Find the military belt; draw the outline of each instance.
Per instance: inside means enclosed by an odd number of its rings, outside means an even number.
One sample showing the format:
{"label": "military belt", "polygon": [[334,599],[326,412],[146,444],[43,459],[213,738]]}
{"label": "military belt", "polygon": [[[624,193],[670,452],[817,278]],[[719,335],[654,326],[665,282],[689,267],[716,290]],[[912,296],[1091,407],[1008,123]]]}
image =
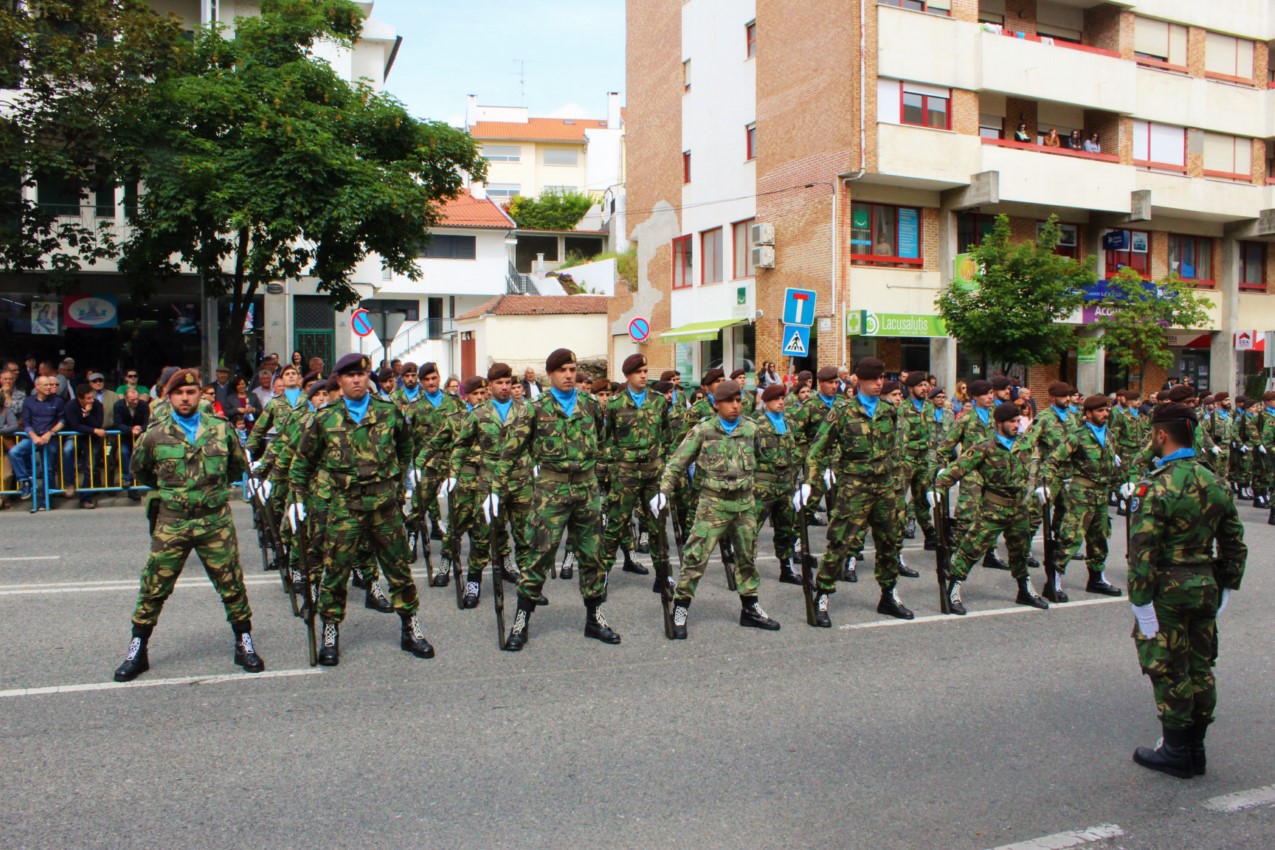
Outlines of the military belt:
{"label": "military belt", "polygon": [[1211,562],[1201,562],[1189,564],[1168,564],[1162,563],[1157,565],[1156,569],[1161,572],[1194,574],[1212,574],[1215,565]]}
{"label": "military belt", "polygon": [[621,460],[617,461],[618,468],[624,471],[633,472],[659,473],[659,457],[652,457],[644,460]]}
{"label": "military belt", "polygon": [[340,488],[342,495],[365,496],[377,495],[395,490],[399,486],[397,482],[392,480],[382,480],[362,483],[356,481],[348,483]]}
{"label": "military belt", "polygon": [[786,473],[781,474],[766,472],[754,472],[754,481],[768,483],[789,483],[793,478],[793,470],[789,469]]}
{"label": "military belt", "polygon": [[479,471],[477,467],[470,465],[463,465],[459,470],[460,474],[465,474],[478,475]]}
{"label": "military belt", "polygon": [[571,473],[542,469],[539,474],[539,480],[555,483],[580,484],[585,483],[593,483],[596,479],[596,475],[593,469]]}
{"label": "military belt", "polygon": [[753,492],[751,479],[747,485],[734,480],[720,482],[714,481],[705,481],[702,485],[702,489],[726,499],[737,499]]}
{"label": "military belt", "polygon": [[225,505],[219,505],[215,507],[205,506],[197,506],[182,508],[175,508],[161,503],[157,513],[157,522],[164,523],[171,523],[194,519],[199,519],[222,513]]}
{"label": "military belt", "polygon": [[1071,480],[1072,485],[1085,489],[1097,489],[1105,487],[1094,479],[1081,476],[1074,476]]}
{"label": "military belt", "polygon": [[987,502],[1002,507],[1014,507],[1020,504],[1020,500],[998,493],[985,489],[982,492],[982,498]]}

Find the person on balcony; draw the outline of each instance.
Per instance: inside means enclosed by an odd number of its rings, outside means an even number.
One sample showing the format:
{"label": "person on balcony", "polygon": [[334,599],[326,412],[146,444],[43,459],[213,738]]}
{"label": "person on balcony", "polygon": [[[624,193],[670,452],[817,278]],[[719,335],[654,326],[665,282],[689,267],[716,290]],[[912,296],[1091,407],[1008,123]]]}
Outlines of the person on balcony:
{"label": "person on balcony", "polygon": [[1099,134],[1093,131],[1083,145],[1084,151],[1090,153],[1101,153],[1102,150],[1099,139]]}
{"label": "person on balcony", "polygon": [[1073,150],[1082,150],[1083,146],[1082,133],[1078,130],[1073,130],[1068,138],[1068,147]]}
{"label": "person on balcony", "polygon": [[1051,128],[1045,138],[1042,144],[1047,147],[1060,148],[1061,146],[1061,139],[1056,128]]}
{"label": "person on balcony", "polygon": [[1032,143],[1033,140],[1027,129],[1027,126],[1025,122],[1021,122],[1014,134],[1014,141],[1022,143]]}

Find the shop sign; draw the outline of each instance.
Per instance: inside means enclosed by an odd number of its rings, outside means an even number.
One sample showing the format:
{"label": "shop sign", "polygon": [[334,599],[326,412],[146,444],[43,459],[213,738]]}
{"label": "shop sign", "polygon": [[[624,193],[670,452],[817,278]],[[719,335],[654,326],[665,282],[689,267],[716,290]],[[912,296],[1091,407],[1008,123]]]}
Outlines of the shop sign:
{"label": "shop sign", "polygon": [[847,312],[847,336],[891,337],[932,337],[943,338],[947,336],[946,327],[941,317],[936,315],[883,313],[863,310]]}
{"label": "shop sign", "polygon": [[1080,337],[1077,342],[1077,363],[1098,363],[1098,358],[1099,340],[1095,336],[1094,338]]}
{"label": "shop sign", "polygon": [[67,329],[101,329],[118,327],[118,307],[116,295],[72,295],[65,298],[64,305],[64,324]]}

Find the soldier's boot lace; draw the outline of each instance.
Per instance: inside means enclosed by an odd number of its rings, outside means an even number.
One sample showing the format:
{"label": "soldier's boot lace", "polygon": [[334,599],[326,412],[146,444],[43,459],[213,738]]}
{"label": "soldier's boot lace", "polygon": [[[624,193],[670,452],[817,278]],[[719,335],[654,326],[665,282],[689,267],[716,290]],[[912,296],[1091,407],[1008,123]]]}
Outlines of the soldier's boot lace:
{"label": "soldier's boot lace", "polygon": [[463,599],[463,606],[467,609],[472,609],[478,607],[481,591],[481,583],[476,579],[471,579],[466,582]]}
{"label": "soldier's boot lace", "polygon": [[1122,596],[1122,591],[1111,584],[1105,578],[1104,571],[1091,569],[1089,572],[1089,577],[1085,588],[1087,592],[1095,594],[1117,597]]}
{"label": "soldier's boot lace", "polygon": [[586,603],[587,609],[585,636],[594,639],[610,644],[618,644],[622,641],[620,635],[611,629],[604,616],[600,603]]}
{"label": "soldier's boot lace", "polygon": [[852,555],[847,558],[844,567],[842,580],[851,583],[857,583],[858,579],[856,565],[857,561],[856,557]]}
{"label": "soldier's boot lace", "polygon": [[1018,593],[1016,599],[1016,603],[1042,609],[1048,609],[1048,603],[1037,594],[1032,586],[1030,577],[1024,576],[1018,580]]}
{"label": "soldier's boot lace", "polygon": [[1055,570],[1052,582],[1047,581],[1044,587],[1043,594],[1044,598],[1049,601],[1055,603],[1065,603],[1070,599],[1062,587],[1062,571]]}
{"label": "soldier's boot lace", "polygon": [[339,662],[339,628],[336,622],[324,620],[320,650],[318,656],[318,664],[325,666],[337,666]]}
{"label": "soldier's boot lace", "polygon": [[438,588],[447,587],[450,582],[451,564],[450,559],[444,556],[441,562],[440,568],[436,570],[433,578],[430,583],[432,587]]}
{"label": "soldier's boot lace", "polygon": [[816,627],[831,628],[831,623],[829,613],[829,593],[822,590],[816,590],[814,599],[816,615]]}
{"label": "soldier's boot lace", "polygon": [[689,601],[677,601],[674,606],[672,618],[673,622],[673,639],[686,639],[687,635],[687,626]]}
{"label": "soldier's boot lace", "polygon": [[119,682],[129,682],[149,669],[147,646],[148,638],[135,635],[131,640],[124,662],[114,671],[114,681]]}
{"label": "soldier's boot lace", "polygon": [[576,559],[574,554],[569,548],[559,571],[559,578],[569,580],[573,577],[574,565]]}
{"label": "soldier's boot lace", "polygon": [[951,614],[961,616],[966,614],[967,610],[963,604],[961,593],[963,580],[954,578],[949,580],[947,592],[949,610]]}
{"label": "soldier's boot lace", "polygon": [[393,606],[390,600],[381,589],[378,582],[374,581],[370,583],[365,595],[365,607],[382,613],[388,613],[393,611]]}
{"label": "soldier's boot lace", "polygon": [[361,570],[357,569],[351,569],[351,585],[357,589],[367,590],[371,583]]}
{"label": "soldier's boot lace", "polygon": [[1194,774],[1190,748],[1191,729],[1172,729],[1164,727],[1162,736],[1154,749],[1137,747],[1133,755],[1133,761],[1144,767],[1180,778],[1191,778]]}
{"label": "soldier's boot lace", "polygon": [[649,574],[648,568],[634,560],[627,546],[621,546],[623,557],[623,571],[641,575],[645,575]]}
{"label": "soldier's boot lace", "polygon": [[406,614],[400,613],[401,625],[400,647],[417,657],[425,659],[434,658],[435,650],[425,638],[416,613]]}
{"label": "soldier's boot lace", "polygon": [[518,606],[512,627],[503,648],[507,651],[520,651],[529,640],[529,623],[530,617],[534,610],[535,604],[519,597]]}
{"label": "soldier's boot lace", "polygon": [[245,632],[237,636],[234,649],[234,663],[244,668],[245,672],[252,673],[260,673],[266,669],[263,659],[257,654],[250,632]]}
{"label": "soldier's boot lace", "polygon": [[647,554],[650,552],[649,536],[645,530],[640,530],[635,542],[635,549],[638,553]]}
{"label": "soldier's boot lace", "polygon": [[895,586],[891,586],[882,590],[882,594],[876,612],[905,620],[914,620],[914,613],[901,602]]}
{"label": "soldier's boot lace", "polygon": [[780,629],[780,623],[769,617],[759,604],[755,597],[741,597],[742,607],[740,618],[740,626],[756,628],[766,630],[775,631]]}

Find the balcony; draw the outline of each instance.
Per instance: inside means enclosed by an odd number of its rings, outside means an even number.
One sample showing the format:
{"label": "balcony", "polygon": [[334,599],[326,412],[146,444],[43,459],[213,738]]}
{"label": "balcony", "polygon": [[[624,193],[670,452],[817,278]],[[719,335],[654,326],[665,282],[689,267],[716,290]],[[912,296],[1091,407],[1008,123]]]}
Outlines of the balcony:
{"label": "balcony", "polygon": [[1137,111],[1137,65],[1122,60],[1112,52],[1086,46],[1036,37],[1020,37],[1013,33],[983,29],[979,34],[980,72],[978,89],[998,92],[1030,99],[1061,102],[1111,112],[1128,114]]}
{"label": "balcony", "polygon": [[1258,218],[1261,210],[1272,206],[1272,191],[1270,187],[1206,178],[1193,178],[1167,173],[1139,169],[1134,172],[1134,189],[1150,191],[1153,215],[1185,216],[1198,220],[1225,222]]}
{"label": "balcony", "polygon": [[1151,121],[1179,125],[1184,123],[1184,116],[1190,116],[1190,126],[1209,131],[1254,138],[1265,138],[1275,134],[1271,108],[1273,96],[1269,91],[1212,80],[1182,76],[1139,67],[1136,71],[1137,102],[1136,117]]}
{"label": "balcony", "polygon": [[878,125],[877,148],[877,172],[896,178],[892,183],[936,190],[940,190],[969,184],[971,175],[982,170],[979,139],[973,136],[904,125],[882,123]]}
{"label": "balcony", "polygon": [[978,171],[999,171],[1000,200],[1088,210],[1129,213],[1135,180],[1133,167],[1120,165],[1114,155],[1096,154],[990,139],[982,139],[982,165]]}

